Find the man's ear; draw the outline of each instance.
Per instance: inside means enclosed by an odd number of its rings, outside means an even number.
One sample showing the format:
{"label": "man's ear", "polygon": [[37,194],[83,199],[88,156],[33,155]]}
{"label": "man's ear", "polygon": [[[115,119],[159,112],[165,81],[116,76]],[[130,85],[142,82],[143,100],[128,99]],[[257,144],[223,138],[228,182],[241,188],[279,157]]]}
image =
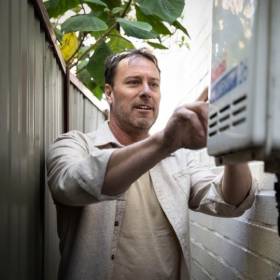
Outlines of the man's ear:
{"label": "man's ear", "polygon": [[111,85],[106,83],[105,86],[104,91],[106,98],[107,101],[110,106],[112,103],[112,94],[113,90]]}

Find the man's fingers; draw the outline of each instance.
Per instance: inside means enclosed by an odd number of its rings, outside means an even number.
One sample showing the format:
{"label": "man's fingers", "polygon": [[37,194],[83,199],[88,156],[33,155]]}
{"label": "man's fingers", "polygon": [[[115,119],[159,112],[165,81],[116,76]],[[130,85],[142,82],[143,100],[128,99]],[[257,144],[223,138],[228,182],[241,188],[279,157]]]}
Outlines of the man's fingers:
{"label": "man's fingers", "polygon": [[207,129],[208,119],[208,104],[205,102],[195,102],[192,104],[188,104],[184,106],[187,110],[190,110],[194,112],[198,115],[198,117],[202,123],[202,124],[206,130]]}
{"label": "man's fingers", "polygon": [[206,132],[206,128],[205,125],[204,120],[201,119],[205,117],[203,117],[198,113],[194,110],[190,110],[190,109],[183,106],[178,113],[180,114],[180,118],[189,123],[192,127],[192,128],[199,136],[204,137]]}

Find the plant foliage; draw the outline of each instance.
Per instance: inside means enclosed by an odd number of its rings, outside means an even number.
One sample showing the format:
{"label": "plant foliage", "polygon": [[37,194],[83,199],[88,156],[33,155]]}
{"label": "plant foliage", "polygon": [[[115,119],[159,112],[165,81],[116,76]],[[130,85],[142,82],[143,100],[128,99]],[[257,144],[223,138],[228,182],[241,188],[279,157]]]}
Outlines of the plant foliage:
{"label": "plant foliage", "polygon": [[104,70],[104,61],[108,55],[118,52],[134,48],[133,37],[142,40],[154,48],[163,49],[168,49],[164,44],[164,40],[172,36],[178,31],[181,33],[181,41],[179,45],[186,41],[186,36],[190,37],[187,30],[179,21],[180,17],[184,8],[185,0],[49,0],[44,2],[57,36],[57,40],[68,68],[74,70],[78,78],[100,99],[102,95],[104,80],[103,74]]}

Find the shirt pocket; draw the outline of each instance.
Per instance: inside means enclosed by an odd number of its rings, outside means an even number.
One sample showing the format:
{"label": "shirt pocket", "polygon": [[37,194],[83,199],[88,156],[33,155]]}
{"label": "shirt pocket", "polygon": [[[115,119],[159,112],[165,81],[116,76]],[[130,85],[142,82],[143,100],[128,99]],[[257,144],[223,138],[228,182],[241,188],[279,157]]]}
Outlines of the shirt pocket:
{"label": "shirt pocket", "polygon": [[177,184],[187,197],[188,198],[189,198],[190,192],[190,188],[191,180],[190,175],[188,170],[184,169],[181,170],[177,172],[173,173],[173,177]]}

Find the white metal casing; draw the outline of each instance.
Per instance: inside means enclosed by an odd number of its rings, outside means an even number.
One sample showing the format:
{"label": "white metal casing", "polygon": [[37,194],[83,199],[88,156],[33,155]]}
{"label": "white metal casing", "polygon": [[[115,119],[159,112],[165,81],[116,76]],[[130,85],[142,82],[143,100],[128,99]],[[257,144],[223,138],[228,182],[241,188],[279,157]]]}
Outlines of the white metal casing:
{"label": "white metal casing", "polygon": [[279,28],[280,0],[258,0],[230,1],[214,0],[213,15],[212,58],[211,81],[208,132],[208,153],[216,157],[218,163],[235,162],[258,159],[268,159],[278,153],[280,146],[280,128],[277,132],[277,121],[280,113],[279,78],[280,72],[279,53],[278,48],[280,44]]}
{"label": "white metal casing", "polygon": [[280,104],[280,1],[278,0],[271,1],[270,16],[270,31],[271,37],[270,42],[269,63],[268,96],[267,103],[268,101],[267,120],[267,131],[266,154],[266,169],[269,171],[280,172]]}

